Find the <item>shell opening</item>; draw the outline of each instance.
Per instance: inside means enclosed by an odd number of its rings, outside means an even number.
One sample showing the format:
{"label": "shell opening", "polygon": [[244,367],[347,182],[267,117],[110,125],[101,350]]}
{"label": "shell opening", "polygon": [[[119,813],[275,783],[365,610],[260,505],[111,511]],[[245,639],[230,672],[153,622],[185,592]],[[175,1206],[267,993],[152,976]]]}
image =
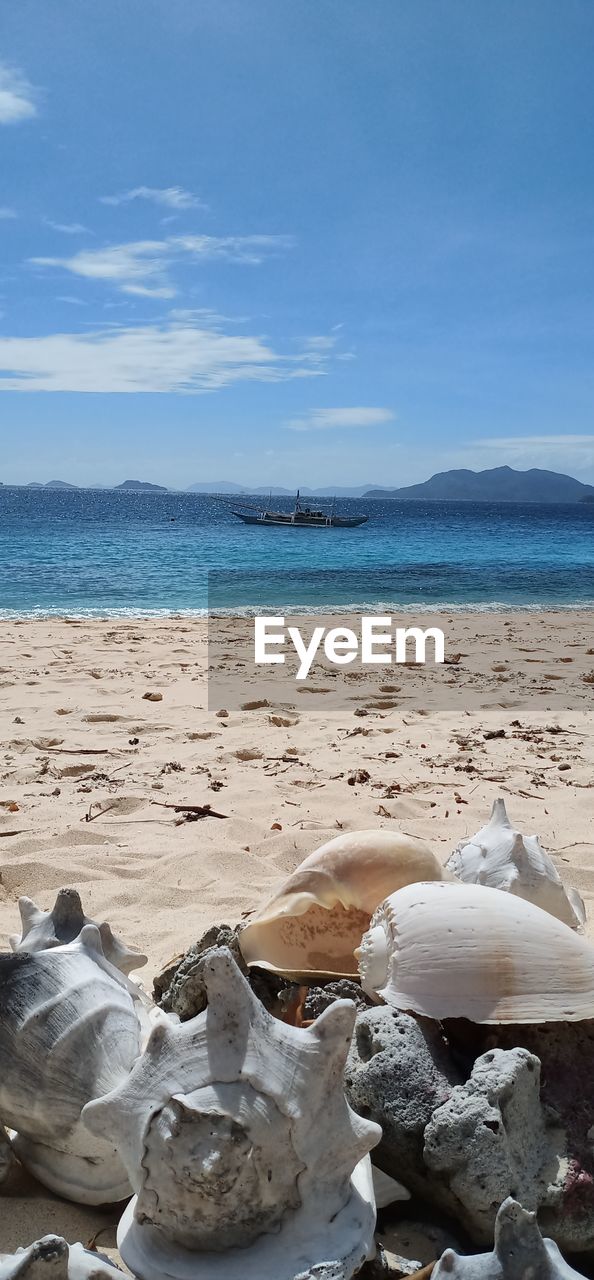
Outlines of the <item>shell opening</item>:
{"label": "shell opening", "polygon": [[369,929],[363,936],[360,947],[356,951],[363,989],[369,994],[380,991],[384,988],[388,980],[390,959],[387,933],[382,924],[377,924]]}

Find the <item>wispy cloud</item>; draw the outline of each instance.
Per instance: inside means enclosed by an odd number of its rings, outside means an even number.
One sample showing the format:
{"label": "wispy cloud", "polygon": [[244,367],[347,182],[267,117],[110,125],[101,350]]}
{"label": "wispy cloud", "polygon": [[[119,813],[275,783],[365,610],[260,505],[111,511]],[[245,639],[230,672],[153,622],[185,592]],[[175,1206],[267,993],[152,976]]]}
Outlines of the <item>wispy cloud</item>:
{"label": "wispy cloud", "polygon": [[142,185],[120,194],[100,197],[100,202],[106,205],[119,206],[139,199],[148,201],[172,210],[181,211],[196,209],[207,210],[208,206],[196,195],[178,186],[174,186],[166,188],[156,188]]}
{"label": "wispy cloud", "polygon": [[312,409],[306,413],[288,421],[285,425],[288,429],[299,432],[351,428],[365,428],[381,425],[393,421],[395,416],[392,411],[386,408],[370,407],[342,407],[336,408]]}
{"label": "wispy cloud", "polygon": [[83,334],[67,333],[30,338],[0,338],[0,390],[26,392],[161,393],[174,392],[188,394],[215,390],[236,382],[274,383],[319,375],[322,370],[275,350],[268,341],[258,336],[234,335],[220,327],[169,322],[164,324],[122,328],[112,326]]}
{"label": "wispy cloud", "polygon": [[31,118],[37,114],[34,90],[24,75],[19,70],[0,61],[0,123],[5,125],[16,124]]}
{"label": "wispy cloud", "polygon": [[9,220],[16,219],[17,215],[16,211],[12,207],[6,206],[0,206],[0,220]]}
{"label": "wispy cloud", "polygon": [[184,256],[195,262],[216,260],[255,265],[261,264],[265,256],[291,246],[293,242],[290,237],[261,235],[225,237],[197,235],[171,237],[161,240],[138,241],[80,252],[68,258],[36,257],[29,260],[34,265],[60,268],[80,277],[111,282],[123,292],[159,298],[173,298],[177,292],[169,276],[170,267]]}
{"label": "wispy cloud", "polygon": [[83,225],[79,223],[64,223],[56,222],[46,217],[44,220],[45,225],[58,232],[68,235],[85,234],[89,234],[88,229]]}

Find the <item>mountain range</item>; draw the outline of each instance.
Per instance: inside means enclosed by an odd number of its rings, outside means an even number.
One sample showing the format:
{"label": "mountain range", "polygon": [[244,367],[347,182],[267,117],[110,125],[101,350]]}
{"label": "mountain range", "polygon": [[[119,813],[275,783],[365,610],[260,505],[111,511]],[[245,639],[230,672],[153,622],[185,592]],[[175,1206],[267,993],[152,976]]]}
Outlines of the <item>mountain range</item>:
{"label": "mountain range", "polygon": [[[276,486],[267,486],[251,487],[227,481],[197,483],[188,487],[188,492],[204,494],[254,495],[295,496],[297,490]],[[329,486],[313,489],[306,486],[300,488],[299,492],[302,497],[360,497],[374,490],[375,486],[369,485],[362,485],[354,487]]]}
{"label": "mountain range", "polygon": [[[314,489],[303,487],[299,491],[303,498],[356,498],[397,500],[543,503],[594,503],[594,487],[565,474],[536,468],[519,472],[508,465],[476,472],[469,469],[458,469],[437,473],[425,482],[395,489],[366,485],[350,487],[329,485]],[[248,486],[224,480],[192,484],[183,492],[206,495],[211,494],[233,496],[245,495],[265,497],[271,496],[294,497],[296,490],[277,486]],[[127,480],[113,487],[115,491],[154,493],[179,492],[154,483],[137,480]],[[25,487],[31,489],[75,490],[81,487],[59,480],[44,483],[32,482]]]}
{"label": "mountain range", "polygon": [[425,482],[397,489],[370,489],[362,496],[376,499],[381,498],[402,501],[418,500],[439,501],[465,501],[539,503],[569,503],[594,500],[594,487],[567,475],[535,468],[525,471],[517,471],[508,466],[504,466],[477,472],[466,469],[452,470],[435,474]]}

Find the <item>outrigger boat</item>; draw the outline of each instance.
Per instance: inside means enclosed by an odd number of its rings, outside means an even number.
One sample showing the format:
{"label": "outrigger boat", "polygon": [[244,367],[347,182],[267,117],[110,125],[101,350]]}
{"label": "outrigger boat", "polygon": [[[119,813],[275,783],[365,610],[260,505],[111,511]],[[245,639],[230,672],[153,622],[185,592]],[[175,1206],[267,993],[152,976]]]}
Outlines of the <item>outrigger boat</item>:
{"label": "outrigger boat", "polygon": [[241,504],[242,510],[233,510],[232,514],[248,525],[274,525],[288,527],[305,527],[326,528],[330,527],[349,528],[360,526],[368,520],[367,514],[349,517],[335,515],[333,501],[331,513],[302,504],[298,490],[293,512],[283,512]]}

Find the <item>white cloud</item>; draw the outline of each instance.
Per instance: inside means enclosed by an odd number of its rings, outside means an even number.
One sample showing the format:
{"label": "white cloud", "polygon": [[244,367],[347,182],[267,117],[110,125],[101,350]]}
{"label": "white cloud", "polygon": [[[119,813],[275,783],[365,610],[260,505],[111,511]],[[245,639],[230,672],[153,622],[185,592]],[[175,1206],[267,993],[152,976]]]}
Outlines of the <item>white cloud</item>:
{"label": "white cloud", "polygon": [[0,220],[7,220],[16,219],[17,215],[16,211],[12,208],[7,206],[0,206]]}
{"label": "white cloud", "polygon": [[68,258],[36,257],[29,260],[32,264],[47,267],[57,267],[88,279],[110,281],[123,292],[170,299],[176,292],[168,276],[169,268],[185,255],[194,261],[220,260],[255,265],[261,263],[266,254],[290,247],[293,242],[289,237],[260,235],[223,237],[201,236],[177,236],[159,240],[139,241],[109,246],[102,249],[83,250]]}
{"label": "white cloud", "polygon": [[332,349],[336,344],[338,338],[328,335],[316,335],[305,338],[305,347],[313,351],[322,351]]}
{"label": "white cloud", "polygon": [[88,233],[88,229],[83,225],[79,223],[63,223],[55,222],[48,218],[44,219],[45,224],[54,230],[64,234],[70,235]]}
{"label": "white cloud", "polygon": [[315,430],[323,430],[349,428],[363,428],[380,425],[393,421],[395,416],[389,409],[372,407],[344,407],[338,408],[312,409],[307,413],[289,421],[285,424],[288,429],[300,432]]}
{"label": "white cloud", "polygon": [[312,370],[305,362],[278,353],[261,337],[229,334],[220,328],[179,323],[123,328],[112,326],[85,334],[67,333],[32,338],[0,337],[0,391],[112,392],[121,393],[192,393],[215,390],[238,381],[273,383],[297,378],[317,376],[322,370]]}
{"label": "white cloud", "polygon": [[118,195],[100,197],[100,202],[106,205],[118,206],[139,199],[146,200],[173,210],[182,211],[193,209],[200,209],[205,210],[209,207],[197,196],[177,186],[162,189],[145,186],[140,186]]}
{"label": "white cloud", "polygon": [[37,113],[34,97],[34,91],[24,75],[18,70],[4,63],[0,63],[0,124],[15,124],[34,117]]}

